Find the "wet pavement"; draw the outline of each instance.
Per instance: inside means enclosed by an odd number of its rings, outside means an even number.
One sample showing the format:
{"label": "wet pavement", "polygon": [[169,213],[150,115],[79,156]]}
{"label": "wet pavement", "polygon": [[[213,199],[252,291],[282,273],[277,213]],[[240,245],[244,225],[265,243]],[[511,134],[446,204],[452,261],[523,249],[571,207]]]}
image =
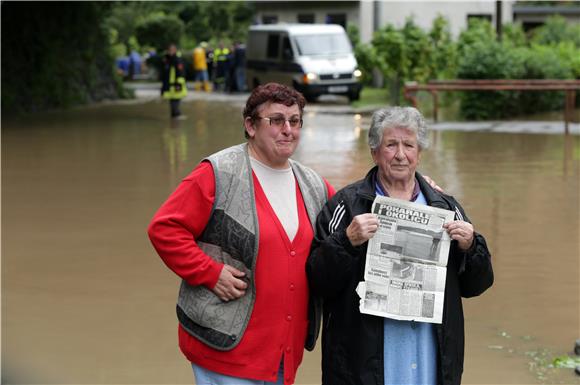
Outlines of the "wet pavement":
{"label": "wet pavement", "polygon": [[[179,280],[165,267],[150,245],[146,235],[147,224],[163,200],[204,156],[244,140],[241,113],[246,96],[193,93],[182,105],[187,120],[170,121],[167,103],[155,97],[2,120],[2,383],[149,384],[191,384],[191,369],[178,350],[175,304]],[[418,170],[431,176],[463,204],[476,229],[486,236],[492,252],[496,281],[492,289],[479,298],[465,299],[466,341],[464,383],[493,384],[580,383],[573,370],[549,368],[552,358],[572,351],[580,326],[580,135],[562,136],[563,122],[555,120],[543,128],[544,122],[438,123],[431,134],[432,147],[424,153]],[[364,176],[372,163],[366,143],[369,113],[348,110],[347,102],[336,99],[308,105],[300,145],[294,158],[316,169],[338,188]],[[296,384],[320,384],[320,352],[306,353]]]}
{"label": "wet pavement", "polygon": [[[490,121],[480,122],[442,122],[434,123],[429,115],[426,116],[432,130],[471,131],[526,133],[553,134],[560,134],[565,132],[565,125],[562,117],[557,116],[561,113],[542,114],[534,121],[527,120]],[[312,112],[334,114],[372,114],[373,111],[383,106],[375,105],[358,108],[351,107],[346,97],[331,95],[323,95],[316,102],[307,104],[307,110]],[[198,100],[227,102],[243,106],[249,94],[245,92],[239,93],[211,92],[190,91],[184,101]],[[136,99],[132,102],[153,101],[159,98],[160,83],[130,83],[128,88],[134,90]],[[568,133],[575,135],[580,135],[580,109],[575,109],[573,122],[569,122]],[[188,89],[193,90],[193,83],[188,83]],[[551,119],[547,120],[545,115],[549,115]]]}

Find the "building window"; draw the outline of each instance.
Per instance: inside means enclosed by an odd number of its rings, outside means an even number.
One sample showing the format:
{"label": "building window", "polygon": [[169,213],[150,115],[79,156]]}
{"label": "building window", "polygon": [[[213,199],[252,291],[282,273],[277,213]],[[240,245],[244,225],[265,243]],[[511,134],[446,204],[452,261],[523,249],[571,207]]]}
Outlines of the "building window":
{"label": "building window", "polygon": [[525,21],[521,23],[523,28],[524,32],[529,33],[533,30],[544,25],[544,23],[543,22],[535,21]]}
{"label": "building window", "polygon": [[279,57],[279,34],[270,34],[268,35],[267,48],[267,57],[270,58],[274,58],[274,59]]}
{"label": "building window", "polygon": [[492,20],[492,15],[490,14],[469,14],[467,15],[467,19],[468,25],[471,20],[480,19],[489,21],[491,24]]}
{"label": "building window", "polygon": [[326,24],[338,24],[342,26],[344,28],[346,28],[346,14],[342,13],[340,14],[327,14],[326,19]]}
{"label": "building window", "polygon": [[310,24],[315,23],[315,15],[313,14],[298,14],[297,17],[297,22],[300,23]]}
{"label": "building window", "polygon": [[263,15],[262,18],[262,23],[265,24],[274,24],[278,23],[278,16],[274,15]]}

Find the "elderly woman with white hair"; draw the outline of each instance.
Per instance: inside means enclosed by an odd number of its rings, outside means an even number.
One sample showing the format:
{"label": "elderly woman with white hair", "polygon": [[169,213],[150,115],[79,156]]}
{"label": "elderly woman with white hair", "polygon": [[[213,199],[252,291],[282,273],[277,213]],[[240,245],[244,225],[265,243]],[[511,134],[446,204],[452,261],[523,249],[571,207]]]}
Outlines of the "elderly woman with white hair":
{"label": "elderly woman with white hair", "polygon": [[[324,317],[322,337],[322,385],[460,384],[463,367],[464,345],[464,321],[461,298],[478,296],[493,284],[493,275],[490,254],[483,236],[475,232],[463,209],[454,198],[433,189],[416,170],[423,150],[428,146],[428,136],[426,124],[420,112],[410,107],[391,107],[376,111],[372,118],[368,141],[375,165],[363,179],[343,188],[326,204],[317,219],[316,234],[306,268],[311,291],[324,300]],[[359,282],[363,280],[368,241],[377,231],[378,219],[370,210],[376,194],[455,211],[455,220],[444,225],[452,240],[448,259],[442,324],[397,320],[364,314],[359,311],[359,297],[355,291]]]}

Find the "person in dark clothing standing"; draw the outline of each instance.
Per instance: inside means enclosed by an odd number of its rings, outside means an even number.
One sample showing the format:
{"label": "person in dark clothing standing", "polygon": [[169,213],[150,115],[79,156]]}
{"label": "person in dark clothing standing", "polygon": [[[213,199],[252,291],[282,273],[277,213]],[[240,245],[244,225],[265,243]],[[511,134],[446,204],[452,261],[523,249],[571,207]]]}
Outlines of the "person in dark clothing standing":
{"label": "person in dark clothing standing", "polygon": [[183,118],[180,109],[180,102],[187,94],[187,90],[185,80],[185,67],[180,53],[178,52],[175,44],[170,44],[167,51],[163,59],[162,86],[161,93],[164,99],[169,100],[171,117],[178,119]]}
{"label": "person in dark clothing standing", "polygon": [[[480,295],[493,284],[494,277],[491,262],[491,256],[483,236],[475,231],[463,209],[453,197],[434,190],[416,170],[422,151],[428,144],[427,126],[420,112],[411,107],[392,107],[379,110],[373,114],[369,135],[369,146],[375,165],[363,179],[340,190],[323,208],[317,219],[315,236],[306,266],[311,293],[324,299],[324,318],[322,336],[322,385],[382,385],[401,384],[460,385],[463,370],[464,350],[464,321],[461,299]],[[368,242],[377,232],[379,225],[377,215],[371,213],[371,207],[377,194],[453,211],[456,219],[443,225],[451,240],[446,271],[442,323],[403,321],[360,313],[360,299],[355,290],[360,281],[364,281],[364,274]],[[389,264],[385,256],[384,265]]]}
{"label": "person in dark clothing standing", "polygon": [[221,40],[219,46],[213,51],[213,55],[215,75],[213,80],[214,82],[214,90],[229,91],[230,72],[231,52],[229,48],[225,46]]}
{"label": "person in dark clothing standing", "polygon": [[234,46],[232,61],[232,69],[230,79],[231,86],[230,89],[232,91],[242,92],[246,90],[245,70],[246,62],[246,49],[245,45],[240,42],[236,42]]}

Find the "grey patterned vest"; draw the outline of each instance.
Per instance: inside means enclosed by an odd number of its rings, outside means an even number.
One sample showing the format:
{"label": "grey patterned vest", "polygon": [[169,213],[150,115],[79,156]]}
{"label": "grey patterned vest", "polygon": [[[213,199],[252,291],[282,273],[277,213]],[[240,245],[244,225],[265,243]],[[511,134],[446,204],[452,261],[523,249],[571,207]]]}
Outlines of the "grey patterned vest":
{"label": "grey patterned vest", "polygon": [[[212,165],[215,176],[215,200],[210,218],[202,234],[197,240],[199,247],[216,261],[231,265],[245,273],[249,285],[245,296],[233,301],[223,302],[210,290],[203,286],[191,286],[182,280],[177,305],[177,315],[180,323],[186,331],[214,349],[223,350],[231,350],[238,344],[249,322],[255,300],[256,292],[254,276],[259,242],[259,228],[254,196],[254,187],[247,144],[240,144],[221,151],[206,158]],[[289,160],[301,192],[310,222],[314,226],[316,217],[327,199],[326,185],[320,176],[310,169],[297,162]]]}

